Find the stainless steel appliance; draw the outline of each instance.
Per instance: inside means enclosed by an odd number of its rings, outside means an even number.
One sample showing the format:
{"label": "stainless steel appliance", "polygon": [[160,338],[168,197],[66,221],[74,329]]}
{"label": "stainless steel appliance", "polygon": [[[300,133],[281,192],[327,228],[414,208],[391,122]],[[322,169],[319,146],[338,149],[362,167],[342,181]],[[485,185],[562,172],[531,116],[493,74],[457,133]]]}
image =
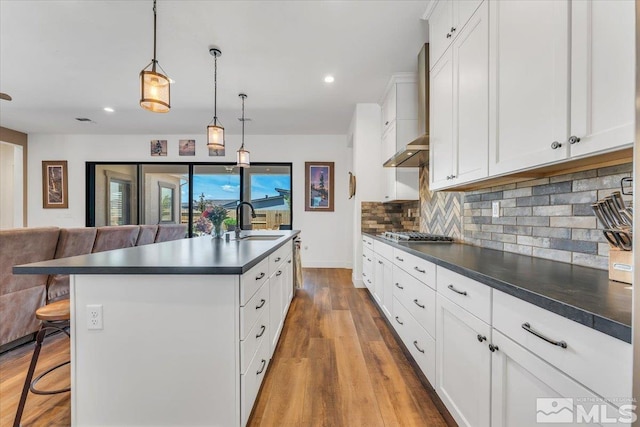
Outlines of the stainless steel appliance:
{"label": "stainless steel appliance", "polygon": [[[632,396],[637,402],[640,398],[640,293],[637,288],[640,283],[640,268],[635,268],[634,271],[633,303],[632,324],[632,338],[634,355],[633,366],[633,391]],[[636,71],[635,75],[636,89],[635,139],[634,148],[634,170],[635,184],[640,176],[640,103],[638,102],[640,99],[640,0],[636,0],[635,4],[636,8],[636,26],[635,42],[636,56]],[[634,217],[634,241],[638,238],[638,230],[640,222],[640,209],[635,209],[633,213]],[[636,196],[637,192],[634,191],[633,206],[638,206]],[[633,427],[640,427],[640,419],[633,423]]]}
{"label": "stainless steel appliance", "polygon": [[424,242],[451,243],[454,241],[452,237],[418,232],[409,231],[407,232],[385,232],[381,237],[390,240],[398,242],[406,242],[411,241],[420,242]]}

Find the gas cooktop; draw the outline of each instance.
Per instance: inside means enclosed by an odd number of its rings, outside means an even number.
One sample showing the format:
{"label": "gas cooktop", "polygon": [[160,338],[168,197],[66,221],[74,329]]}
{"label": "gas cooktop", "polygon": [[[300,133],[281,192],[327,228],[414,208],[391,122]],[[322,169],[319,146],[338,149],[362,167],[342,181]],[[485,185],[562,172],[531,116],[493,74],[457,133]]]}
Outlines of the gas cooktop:
{"label": "gas cooktop", "polygon": [[454,241],[452,237],[418,232],[408,231],[410,232],[385,232],[380,237],[397,242],[406,241],[432,242],[443,243],[451,243]]}

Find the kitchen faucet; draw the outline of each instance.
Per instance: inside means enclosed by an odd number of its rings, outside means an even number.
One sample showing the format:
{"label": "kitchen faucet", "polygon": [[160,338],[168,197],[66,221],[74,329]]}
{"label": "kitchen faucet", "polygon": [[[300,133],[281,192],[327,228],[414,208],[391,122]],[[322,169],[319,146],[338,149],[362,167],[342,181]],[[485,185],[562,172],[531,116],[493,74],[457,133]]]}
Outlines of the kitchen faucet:
{"label": "kitchen faucet", "polygon": [[240,239],[240,234],[242,230],[240,224],[240,214],[241,208],[244,204],[249,206],[251,210],[251,214],[252,218],[256,218],[256,214],[253,206],[250,202],[242,201],[237,205],[236,210],[236,220],[237,224],[235,230],[235,237],[236,239]]}

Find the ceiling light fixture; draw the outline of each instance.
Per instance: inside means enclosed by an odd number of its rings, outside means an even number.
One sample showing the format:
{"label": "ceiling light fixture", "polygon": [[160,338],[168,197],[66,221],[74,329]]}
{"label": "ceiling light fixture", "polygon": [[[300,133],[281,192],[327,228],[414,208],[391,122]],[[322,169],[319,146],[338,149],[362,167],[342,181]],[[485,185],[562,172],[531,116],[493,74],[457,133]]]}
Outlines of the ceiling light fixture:
{"label": "ceiling light fixture", "polygon": [[335,80],[333,76],[332,75],[328,75],[324,77],[324,82],[327,83],[333,83]]}
{"label": "ceiling light fixture", "polygon": [[249,119],[245,119],[245,110],[244,106],[247,95],[243,93],[238,94],[242,99],[242,118],[238,120],[242,121],[242,141],[240,149],[237,152],[237,166],[244,168],[250,167],[250,152],[245,149],[244,146],[245,120],[246,121]]}
{"label": "ceiling light fixture", "polygon": [[223,150],[225,147],[224,128],[218,124],[217,111],[217,58],[222,54],[220,50],[216,48],[210,48],[209,52],[214,58],[214,115],[213,119],[207,127],[207,147],[216,150]]}
{"label": "ceiling light fixture", "polygon": [[[140,72],[141,92],[141,96],[140,103],[141,107],[147,110],[158,113],[165,113],[170,111],[170,80],[156,59],[156,33],[157,27],[156,0],[153,3],[154,27],[153,58],[149,64]],[[156,72],[156,67],[159,67],[162,73]],[[149,66],[152,69],[148,70]]]}
{"label": "ceiling light fixture", "polygon": [[113,108],[109,107],[105,107],[102,109],[106,112],[113,113],[115,110]]}

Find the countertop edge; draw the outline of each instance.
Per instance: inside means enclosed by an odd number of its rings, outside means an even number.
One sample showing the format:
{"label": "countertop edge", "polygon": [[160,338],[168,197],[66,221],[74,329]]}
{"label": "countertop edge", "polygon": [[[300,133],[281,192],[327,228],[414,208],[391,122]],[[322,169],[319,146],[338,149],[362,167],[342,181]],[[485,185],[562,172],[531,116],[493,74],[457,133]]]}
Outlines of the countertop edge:
{"label": "countertop edge", "polygon": [[486,275],[476,271],[412,249],[368,233],[362,233],[366,236],[411,254],[486,285],[556,314],[608,335],[631,344],[631,326],[613,320],[598,314],[589,311],[517,286],[513,284]]}

